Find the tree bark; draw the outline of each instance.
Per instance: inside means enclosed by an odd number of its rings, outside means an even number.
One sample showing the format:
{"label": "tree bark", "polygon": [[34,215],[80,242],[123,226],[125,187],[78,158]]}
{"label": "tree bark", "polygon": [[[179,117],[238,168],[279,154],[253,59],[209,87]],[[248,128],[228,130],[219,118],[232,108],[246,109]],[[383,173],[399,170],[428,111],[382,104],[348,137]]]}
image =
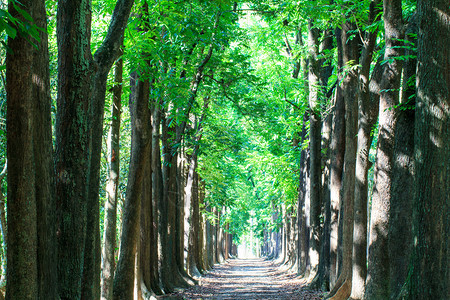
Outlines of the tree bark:
{"label": "tree bark", "polygon": [[308,57],[309,63],[308,81],[309,89],[309,105],[311,110],[310,117],[310,197],[310,245],[309,249],[310,271],[310,275],[312,279],[317,272],[319,261],[321,228],[320,227],[321,205],[321,189],[322,185],[321,178],[321,129],[322,125],[319,94],[319,63],[317,58],[319,51],[319,30],[313,27],[311,19],[308,25],[308,45],[309,53]]}
{"label": "tree bark", "polygon": [[[215,262],[214,259],[214,246],[213,248],[214,242],[214,230],[213,225],[208,217],[207,219],[206,217],[206,251],[208,263],[208,270],[212,268],[213,267]],[[207,204],[205,209],[210,215],[211,211],[211,207]],[[204,186],[202,183],[202,188],[203,190]]]}
{"label": "tree bark", "polygon": [[197,251],[198,243],[197,243],[199,231],[199,209],[198,194],[194,189],[198,188],[196,180],[196,174],[197,156],[196,151],[199,147],[197,145],[195,150],[193,154],[190,159],[189,165],[187,182],[185,192],[186,190],[186,199],[190,204],[190,218],[188,240],[187,270],[191,276],[200,276],[200,269],[202,269],[198,267],[198,255],[196,255]]}
{"label": "tree bark", "polygon": [[441,0],[424,1],[419,0],[417,9],[419,31],[418,40],[418,63],[416,84],[417,88],[415,128],[415,164],[416,172],[414,212],[414,270],[412,279],[413,283],[411,294],[411,299],[447,299],[449,294],[449,245],[448,240],[449,234],[448,199],[450,183],[449,171],[450,151],[450,126],[449,122],[450,108],[450,73],[449,66],[450,56],[448,46],[450,42],[450,9],[447,1]]}
{"label": "tree bark", "polygon": [[348,73],[344,78],[342,88],[345,106],[345,147],[343,177],[342,188],[343,215],[342,244],[342,271],[335,285],[330,293],[331,299],[347,299],[350,295],[351,290],[352,268],[353,225],[353,205],[354,199],[355,177],[356,154],[357,142],[356,138],[357,134],[357,116],[358,112],[357,93],[358,85],[357,76],[357,72],[353,66],[359,59],[358,46],[358,39],[354,37],[350,39],[350,32],[355,29],[355,25],[351,23],[345,23],[342,31],[343,59],[343,63],[348,69]]}
{"label": "tree bark", "polygon": [[[16,38],[8,38],[8,46],[11,50],[6,52],[6,80],[7,102],[7,158],[8,162],[7,171],[7,180],[8,184],[7,201],[8,220],[7,224],[8,238],[6,299],[36,299],[39,291],[39,283],[38,279],[39,273],[37,223],[37,205],[35,181],[36,169],[35,165],[34,136],[34,116],[36,108],[34,96],[35,89],[40,85],[45,88],[45,79],[33,75],[34,50],[32,45],[26,38],[27,33],[18,30]],[[9,2],[8,11],[12,17],[18,18],[22,22],[26,22],[23,16],[15,9],[13,2]],[[22,1],[23,9],[33,17],[35,8],[32,1]]]}
{"label": "tree bark", "polygon": [[163,250],[163,242],[165,229],[162,225],[166,224],[165,217],[166,216],[165,209],[165,204],[163,201],[163,194],[164,190],[163,183],[160,143],[161,139],[161,99],[158,99],[155,104],[152,117],[152,192],[152,196],[155,206],[157,209],[155,215],[157,219],[155,224],[157,231],[157,257],[158,263],[154,274],[158,281],[162,291],[167,290],[162,279],[163,278],[164,266],[163,261],[166,254]]}
{"label": "tree bark", "polygon": [[[98,207],[99,172],[104,101],[107,75],[111,66],[118,55],[124,32],[133,1],[123,0],[117,2],[105,40],[93,58],[90,47],[90,34],[91,12],[90,1],[73,1],[58,2],[57,26],[59,70],[58,75],[58,99],[56,123],[56,192],[59,209],[58,236],[59,253],[58,266],[60,295],[63,299],[68,298],[72,299],[82,297],[88,299],[98,298],[100,277],[100,247]],[[87,205],[93,210],[90,214],[86,214]]]}
{"label": "tree bark", "polygon": [[87,205],[90,209],[87,215],[85,251],[84,256],[82,297],[85,299],[90,299],[94,300],[100,298],[100,287],[101,251],[99,198],[101,157],[104,111],[107,80],[108,74],[112,66],[121,53],[121,47],[123,43],[124,32],[134,0],[119,0],[116,4],[106,36],[98,50],[95,53],[93,59],[95,66],[95,76],[91,78],[92,97],[90,100],[89,137],[90,141],[89,166]]}
{"label": "tree bark", "polygon": [[[308,253],[309,247],[309,211],[310,195],[309,191],[310,171],[310,151],[309,144],[307,149],[303,149],[303,141],[302,144],[302,149],[300,161],[300,170],[298,194],[298,226],[299,230],[298,245],[298,255],[299,265],[298,273],[305,276],[309,276],[309,257]],[[310,117],[309,113],[305,111],[303,114],[301,140],[304,141],[306,137],[306,124]],[[300,62],[304,78],[308,78],[308,64],[306,59],[302,58]],[[304,88],[305,95],[309,93],[309,84],[307,82]],[[304,45],[300,34],[300,45]]]}
{"label": "tree bark", "polygon": [[399,48],[403,43],[399,40],[403,38],[402,5],[401,0],[384,1],[384,16],[386,47],[384,58],[385,62],[382,76],[379,112],[379,128],[376,163],[375,167],[374,192],[372,200],[371,219],[368,273],[365,294],[365,299],[389,299],[389,293],[389,239],[388,234],[390,205],[392,196],[391,189],[393,175],[392,170],[393,165],[394,133],[397,118],[394,107],[398,103],[401,72],[401,63],[397,58],[403,53]]}
{"label": "tree bark", "polygon": [[188,240],[188,247],[187,268],[191,276],[198,276],[205,270],[202,266],[200,258],[201,258],[202,244],[200,242],[201,224],[200,220],[201,216],[199,203],[200,199],[199,190],[198,174],[196,170],[197,164],[199,145],[202,135],[202,122],[205,116],[208,105],[208,99],[205,98],[204,111],[196,127],[196,131],[197,137],[194,139],[195,141],[193,152],[189,160],[189,165],[185,190],[185,201],[190,204],[190,216]]}
{"label": "tree bark", "polygon": [[[301,275],[307,275],[309,263],[308,251],[309,247],[309,226],[307,218],[308,212],[308,208],[307,204],[309,201],[308,187],[309,175],[309,148],[302,150],[300,162],[301,170],[300,168],[298,199],[298,221],[299,233],[298,242],[299,248],[298,253],[299,266],[298,273]],[[302,131],[301,135],[303,141],[306,137],[306,123],[309,117],[305,112],[303,119]]]}
{"label": "tree bark", "polygon": [[151,249],[154,244],[153,235],[153,228],[152,224],[153,220],[152,195],[152,181],[151,158],[151,151],[149,151],[148,160],[145,165],[144,176],[142,184],[141,206],[140,219],[140,229],[138,254],[139,264],[138,274],[142,277],[137,281],[137,285],[141,288],[141,292],[146,291],[146,293],[150,293],[153,284],[152,279],[152,264],[154,263]]}
{"label": "tree bark", "polygon": [[140,215],[143,177],[144,177],[151,144],[150,136],[151,130],[151,126],[150,111],[148,106],[149,102],[149,92],[150,84],[148,79],[138,80],[135,98],[130,95],[130,100],[132,127],[132,140],[130,164],[127,187],[126,197],[124,207],[124,214],[122,226],[122,233],[120,247],[120,254],[114,279],[113,295],[113,299],[133,299],[135,272],[135,262],[139,235]]}
{"label": "tree bark", "polygon": [[[403,69],[403,84],[400,105],[395,111],[397,115],[396,129],[394,128],[395,136],[393,164],[393,174],[395,175],[392,180],[391,193],[391,203],[389,215],[390,220],[388,229],[389,257],[390,299],[397,299],[403,296],[406,291],[403,287],[408,280],[408,275],[411,257],[413,243],[412,234],[411,217],[413,213],[414,186],[415,182],[414,173],[414,134],[415,110],[414,111],[416,89],[415,88],[415,80],[417,61],[415,57],[417,52],[413,49],[406,50],[405,56],[410,58],[405,61],[405,65]],[[408,26],[405,39],[412,43],[404,45],[411,48],[416,44],[417,26],[414,15]]]}
{"label": "tree bark", "polygon": [[35,169],[36,207],[37,211],[38,257],[38,268],[39,292],[38,294],[40,299],[55,299],[58,297],[57,282],[57,270],[55,262],[57,258],[56,225],[55,178],[53,156],[53,146],[52,133],[50,83],[49,59],[47,25],[47,15],[44,1],[33,1],[34,8],[33,18],[36,25],[43,29],[39,31],[40,40],[39,49],[33,48],[33,76],[37,82],[33,83],[34,112],[33,129]]}
{"label": "tree bark", "polygon": [[1,231],[0,231],[2,238],[2,252],[1,275],[0,282],[6,282],[6,271],[7,241],[6,208],[5,210],[6,200],[5,196],[2,191],[1,186],[3,186],[3,180],[7,174],[7,160],[5,160],[5,164],[3,170],[0,175],[0,220]]}
{"label": "tree bark", "polygon": [[[332,115],[321,112],[324,116],[321,128],[321,165],[321,187],[320,191],[321,203],[321,213],[320,218],[322,221],[320,240],[321,240],[320,247],[318,270],[316,276],[311,284],[312,287],[316,286],[324,290],[329,290],[329,277],[330,255],[330,226],[331,210],[330,201],[329,178],[329,150]],[[319,86],[321,94],[321,108],[326,110],[326,104],[332,95],[333,86],[327,92],[327,84],[333,70],[332,63],[325,58],[319,60],[320,69]],[[326,30],[323,34],[323,39],[321,43],[321,52],[324,53],[333,49],[333,36],[330,30]]]}
{"label": "tree bark", "polygon": [[81,298],[85,238],[86,234],[87,185],[90,156],[89,121],[90,115],[90,100],[92,96],[92,84],[91,79],[94,75],[94,65],[90,47],[90,25],[91,21],[90,6],[89,1],[59,1],[57,18],[58,58],[58,87],[57,108],[55,129],[56,141],[56,193],[58,209],[58,278],[60,299],[76,299]]}
{"label": "tree bark", "polygon": [[353,261],[352,290],[351,299],[362,299],[364,295],[365,284],[367,272],[367,231],[368,179],[368,172],[372,164],[369,159],[369,153],[373,138],[371,132],[378,118],[378,109],[380,88],[380,84],[382,73],[382,67],[379,61],[374,69],[372,77],[368,86],[361,81],[360,82],[363,86],[363,90],[360,90],[361,95],[358,96],[359,111],[358,126],[358,145],[356,167],[355,198],[354,204],[355,208],[353,244]]}
{"label": "tree bark", "polygon": [[[371,32],[366,31],[360,61],[358,103],[358,128],[357,149],[356,166],[355,170],[356,174],[354,204],[353,258],[351,299],[362,299],[364,295],[365,282],[367,273],[367,216],[368,194],[368,171],[371,166],[369,159],[369,154],[373,138],[371,131],[377,120],[378,116],[379,92],[379,85],[381,78],[381,72],[382,68],[379,62],[375,67],[370,82],[369,80],[370,70],[372,62],[372,58],[378,32],[378,30]],[[369,20],[368,24],[372,24],[379,13],[378,7],[380,0],[371,1],[370,7]]]}
{"label": "tree bark", "polygon": [[108,145],[109,175],[108,184],[106,189],[107,195],[107,200],[105,204],[104,232],[102,254],[102,258],[101,296],[102,300],[112,300],[112,292],[115,264],[116,230],[118,187],[120,171],[120,147],[119,143],[120,139],[121,109],[121,105],[123,64],[123,60],[119,59],[115,65],[115,75],[113,91],[113,99],[111,125],[110,129]]}
{"label": "tree bark", "polygon": [[28,13],[34,19],[34,25],[44,29],[38,32],[39,40],[33,40],[34,46],[28,39],[29,32],[23,32],[17,28],[18,34],[15,39],[8,38],[7,67],[7,150],[8,172],[8,231],[11,235],[8,240],[7,299],[54,299],[58,297],[56,270],[56,218],[54,196],[54,172],[52,154],[51,102],[50,89],[48,42],[45,5],[43,1],[9,3],[9,14],[23,22],[27,22],[16,9],[16,6]]}
{"label": "tree bark", "polygon": [[[341,198],[342,177],[344,164],[345,142],[345,110],[344,99],[342,93],[342,89],[339,84],[336,89],[333,112],[332,129],[330,145],[331,156],[330,159],[331,163],[330,168],[330,203],[331,207],[330,230],[330,286],[334,286],[339,275],[338,270],[338,229]],[[336,29],[336,37],[338,49],[338,69],[343,68],[342,54],[341,29]],[[339,82],[342,78],[338,78]]]}

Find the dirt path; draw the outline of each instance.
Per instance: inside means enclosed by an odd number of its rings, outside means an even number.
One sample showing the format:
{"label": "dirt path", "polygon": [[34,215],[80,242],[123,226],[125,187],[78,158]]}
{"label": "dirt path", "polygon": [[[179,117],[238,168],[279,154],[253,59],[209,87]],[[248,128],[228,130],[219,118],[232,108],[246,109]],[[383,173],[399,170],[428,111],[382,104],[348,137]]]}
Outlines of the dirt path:
{"label": "dirt path", "polygon": [[271,261],[266,261],[262,259],[232,259],[227,262],[217,266],[205,276],[200,279],[199,285],[178,294],[172,299],[221,299],[219,300],[233,299],[322,299],[322,294],[319,292],[311,291],[306,288],[304,280],[292,274],[283,271]]}

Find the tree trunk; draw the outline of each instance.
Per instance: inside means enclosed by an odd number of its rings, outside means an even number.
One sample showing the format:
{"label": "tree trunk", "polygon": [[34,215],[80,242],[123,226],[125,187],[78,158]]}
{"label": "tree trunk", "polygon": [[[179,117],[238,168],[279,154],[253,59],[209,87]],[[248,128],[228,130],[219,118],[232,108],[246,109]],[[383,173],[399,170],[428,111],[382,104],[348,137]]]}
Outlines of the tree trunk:
{"label": "tree trunk", "polygon": [[310,197],[310,245],[309,249],[310,269],[310,275],[312,279],[317,272],[319,261],[321,228],[320,227],[321,205],[321,189],[322,185],[321,178],[321,129],[322,125],[319,94],[319,63],[317,58],[319,51],[319,32],[317,28],[313,28],[311,19],[308,25],[309,72],[308,73],[309,95],[309,105],[311,110],[310,117]]}
{"label": "tree trunk", "polygon": [[116,4],[106,36],[101,45],[94,55],[95,71],[95,76],[91,79],[92,97],[90,100],[89,137],[90,141],[89,166],[87,205],[89,209],[87,216],[85,249],[84,258],[82,295],[83,299],[90,299],[94,300],[100,298],[100,290],[101,252],[100,221],[99,196],[100,180],[101,155],[102,145],[104,110],[107,80],[108,74],[115,60],[120,56],[123,43],[124,32],[134,0],[119,0]]}
{"label": "tree trunk", "polygon": [[335,285],[330,293],[331,299],[347,299],[350,295],[351,290],[352,268],[353,225],[353,210],[355,179],[355,171],[357,142],[356,138],[357,134],[357,116],[358,112],[357,93],[358,86],[357,75],[357,71],[351,66],[359,60],[358,45],[358,38],[349,39],[350,32],[355,29],[355,25],[350,23],[345,23],[342,32],[343,64],[348,67],[348,72],[344,79],[342,88],[345,106],[345,145],[344,164],[342,188],[343,216],[342,243],[342,271]]}
{"label": "tree trunk", "polygon": [[389,245],[388,241],[389,213],[392,194],[391,190],[393,174],[392,172],[395,136],[394,132],[397,117],[395,111],[395,105],[398,104],[401,72],[401,63],[397,59],[402,53],[400,47],[403,43],[399,40],[403,38],[402,27],[402,4],[400,0],[384,1],[384,15],[386,48],[384,57],[385,61],[382,78],[379,111],[379,128],[376,163],[375,167],[374,192],[372,201],[369,255],[368,272],[365,294],[365,299],[389,299]]}
{"label": "tree trunk", "polygon": [[[213,225],[208,217],[207,219],[206,217],[206,252],[208,263],[208,269],[211,269],[214,265],[215,261],[214,260],[214,230]],[[205,209],[210,215],[211,211],[211,207],[207,204]],[[202,183],[202,190],[204,189],[204,185]]]}
{"label": "tree trunk", "polygon": [[33,17],[36,25],[43,29],[39,34],[41,40],[39,45],[39,49],[33,49],[33,76],[39,78],[39,85],[34,81],[33,90],[33,95],[35,108],[33,124],[34,134],[34,145],[36,202],[37,218],[38,250],[37,249],[38,261],[39,299],[56,299],[58,296],[57,281],[57,268],[55,262],[57,258],[56,225],[55,178],[53,156],[53,149],[51,111],[50,81],[47,24],[47,15],[44,1],[34,1],[34,12]]}
{"label": "tree trunk", "polygon": [[[371,81],[369,77],[374,47],[375,47],[378,30],[365,33],[365,39],[360,60],[360,66],[358,100],[358,127],[357,152],[355,173],[356,173],[354,204],[353,253],[352,282],[351,299],[362,299],[364,295],[365,282],[367,273],[367,216],[368,194],[368,171],[372,165],[369,159],[369,154],[373,138],[371,134],[372,129],[376,122],[378,117],[379,91],[378,87],[381,79],[381,72],[382,68],[380,62],[375,66]],[[376,0],[371,2],[369,20],[369,24],[372,24],[379,12],[378,5],[380,1]]]}
{"label": "tree trunk", "polygon": [[198,266],[197,255],[196,255],[198,243],[195,241],[199,238],[197,236],[199,232],[199,211],[198,194],[195,190],[197,182],[196,181],[196,173],[195,171],[197,163],[197,159],[196,150],[195,150],[189,161],[189,166],[188,173],[187,182],[185,190],[186,196],[186,200],[190,205],[190,216],[188,240],[188,246],[187,269],[191,276],[197,276],[197,277],[201,275]]}
{"label": "tree trunk", "polygon": [[157,258],[158,262],[154,272],[154,275],[158,281],[161,289],[165,292],[165,289],[162,278],[164,269],[163,259],[165,254],[163,248],[164,229],[163,224],[165,224],[165,204],[163,201],[163,180],[161,160],[161,151],[160,147],[161,135],[161,99],[155,102],[152,118],[152,196],[154,204],[157,209],[155,216],[157,218],[154,225],[157,230],[157,237],[156,241],[157,249]]}
{"label": "tree trunk", "polygon": [[120,247],[120,255],[114,280],[113,299],[133,299],[135,272],[135,263],[139,233],[142,187],[143,177],[144,177],[151,144],[150,136],[151,128],[150,110],[148,106],[149,100],[149,79],[142,81],[138,80],[135,98],[130,96],[130,109],[132,124],[132,142],[130,163],[122,227],[122,233]]}
{"label": "tree trunk", "polygon": [[104,232],[104,238],[102,253],[102,258],[101,296],[102,300],[112,300],[112,292],[115,264],[116,230],[118,188],[120,169],[120,147],[119,143],[120,137],[121,111],[122,80],[123,66],[123,60],[119,59],[116,63],[115,68],[115,84],[113,88],[113,98],[111,126],[109,136],[108,146],[109,150],[108,156],[109,164],[109,175],[108,184],[106,190],[108,196],[105,205]]}
{"label": "tree trunk", "polygon": [[[394,129],[395,135],[393,165],[393,169],[392,173],[395,175],[392,180],[391,193],[391,203],[389,215],[390,220],[388,233],[389,253],[389,257],[390,299],[397,299],[404,296],[401,294],[407,291],[403,289],[404,284],[407,280],[409,270],[413,241],[412,234],[411,217],[413,213],[414,185],[415,181],[414,176],[414,134],[415,110],[414,111],[416,89],[415,88],[415,79],[417,63],[417,59],[413,57],[417,54],[415,50],[411,49],[406,51],[406,56],[411,58],[405,61],[405,65],[403,69],[403,86],[400,107],[396,109],[397,119],[396,128]],[[411,46],[416,44],[417,25],[414,17],[410,21],[405,39],[413,43],[405,46]]]}
{"label": "tree trunk", "polygon": [[[323,121],[321,128],[321,143],[320,147],[321,159],[320,179],[322,183],[320,191],[321,203],[321,212],[319,221],[323,219],[320,234],[320,242],[319,262],[317,274],[310,286],[316,286],[324,290],[329,290],[329,277],[330,255],[330,224],[331,212],[330,201],[329,178],[329,150],[331,126],[332,114],[327,114]],[[326,104],[332,96],[333,87],[327,91],[327,84],[333,70],[332,63],[323,58],[318,61],[320,66],[319,87],[321,94],[321,110],[326,108]],[[330,30],[326,30],[323,34],[324,36],[321,45],[321,51],[324,53],[333,49],[333,36]]]}
{"label": "tree trunk", "polygon": [[86,231],[88,187],[87,189],[90,157],[89,121],[92,92],[92,78],[95,74],[93,60],[90,47],[90,25],[91,21],[90,6],[89,1],[83,1],[79,4],[75,1],[59,1],[57,18],[58,58],[58,92],[55,130],[56,140],[55,164],[56,172],[56,193],[58,209],[58,280],[59,292],[61,299],[81,299],[81,294]]}
{"label": "tree trunk", "polygon": [[417,9],[419,30],[418,41],[418,63],[416,84],[417,88],[415,128],[415,164],[416,172],[414,212],[414,270],[412,279],[413,283],[411,294],[411,299],[447,299],[449,294],[449,246],[448,239],[449,235],[448,200],[450,181],[449,175],[450,147],[450,126],[449,122],[450,108],[450,73],[449,66],[450,56],[448,46],[450,42],[450,9],[447,1],[441,0],[424,1],[419,0]]}
{"label": "tree trunk", "polygon": [[[345,148],[345,110],[344,99],[342,93],[342,89],[340,85],[337,85],[336,91],[333,112],[332,128],[330,146],[330,163],[330,204],[331,208],[330,229],[330,286],[334,286],[338,276],[338,231],[339,217],[341,198],[341,190]],[[343,68],[342,54],[341,29],[336,29],[336,36],[338,48],[338,69]],[[341,81],[340,75],[338,80]]]}
{"label": "tree trunk", "polygon": [[148,161],[146,162],[142,187],[141,203],[140,224],[139,255],[139,268],[138,273],[141,278],[136,282],[141,288],[141,292],[145,291],[149,293],[152,289],[152,268],[153,260],[151,248],[154,243],[153,236],[153,229],[152,225],[153,219],[152,196],[152,181],[151,158],[151,151],[148,152]]}
{"label": "tree trunk", "polygon": [[[34,53],[33,46],[25,37],[25,32],[18,31],[17,38],[8,38],[8,46],[11,50],[6,53],[7,129],[7,176],[8,190],[7,194],[8,228],[7,276],[6,299],[37,299],[39,291],[39,272],[37,222],[37,199],[35,183],[36,169],[35,165],[34,124],[34,117],[37,108],[34,97],[36,89],[41,84],[44,89],[48,78],[33,77]],[[24,19],[14,6],[22,4],[9,2],[8,12],[23,23]],[[23,9],[33,17],[36,8],[31,1],[22,1]]]}
{"label": "tree trunk", "polygon": [[6,203],[6,199],[1,188],[3,185],[3,180],[7,174],[7,160],[5,160],[4,168],[0,175],[0,221],[1,231],[0,231],[2,238],[2,253],[1,274],[0,283],[6,282],[6,268],[7,244],[6,211],[5,207]]}
{"label": "tree trunk", "polygon": [[[309,209],[309,192],[308,194],[309,186],[309,148],[302,150],[300,162],[301,169],[299,179],[298,213],[299,227],[299,268],[298,273],[301,275],[308,276],[309,268],[309,258],[308,254],[309,244],[309,223],[308,219]],[[303,123],[302,136],[306,137],[306,123],[309,117],[306,113],[303,118]]]}
{"label": "tree trunk", "polygon": [[355,205],[353,244],[353,263],[352,286],[352,299],[362,299],[364,295],[364,291],[367,272],[367,229],[368,181],[368,172],[372,164],[369,160],[369,153],[373,138],[371,132],[378,118],[378,110],[380,87],[379,89],[382,73],[382,66],[378,62],[374,69],[372,77],[369,84],[365,84],[365,80],[361,79],[360,84],[363,84],[358,100],[359,106],[357,154],[356,169],[355,196],[354,206]]}
{"label": "tree trunk", "polygon": [[162,132],[162,143],[164,151],[163,156],[164,160],[163,173],[163,198],[161,202],[163,209],[160,214],[160,218],[162,250],[162,266],[161,273],[163,285],[166,292],[173,292],[176,288],[184,286],[187,287],[187,284],[182,277],[179,270],[176,248],[177,231],[176,233],[177,195],[176,173],[177,171],[177,157],[176,150],[171,147],[177,143],[173,139],[176,135],[175,128],[168,128],[168,122],[163,113]]}
{"label": "tree trunk", "polygon": [[216,216],[217,220],[216,227],[216,255],[217,255],[216,259],[218,263],[222,263],[224,261],[223,248],[223,231],[220,225],[221,215],[221,211],[217,209],[216,210]]}
{"label": "tree trunk", "polygon": [[318,272],[317,275],[318,282],[317,283],[321,290],[329,290],[330,280],[330,246],[331,216],[331,210],[329,182],[330,168],[330,153],[329,149],[330,143],[331,126],[332,114],[328,114],[322,123],[322,158],[321,165],[323,169],[322,176],[322,184],[323,182],[321,193],[323,208],[323,223],[321,237],[322,242],[320,251]]}
{"label": "tree trunk", "polygon": [[[207,222],[205,214],[200,210],[200,223],[202,235],[201,244],[200,258],[202,263],[202,270],[204,273],[211,269],[209,262],[208,254],[207,249],[207,245],[209,237],[208,238]],[[205,200],[205,189],[204,182],[199,175],[196,182],[198,182],[197,186],[200,207],[203,207],[203,211],[206,205]]]}
{"label": "tree trunk", "polygon": [[[159,252],[160,248],[159,239],[159,230],[158,226],[159,222],[158,205],[158,198],[156,198],[155,191],[154,187],[155,187],[156,174],[158,171],[154,169],[154,162],[159,161],[160,163],[160,158],[154,158],[153,155],[155,155],[155,144],[154,132],[159,132],[159,123],[157,124],[158,128],[154,129],[155,123],[154,118],[156,109],[155,103],[151,106],[152,122],[152,148],[150,156],[151,158],[150,165],[152,178],[151,179],[150,194],[151,192],[152,205],[151,209],[152,215],[150,222],[151,230],[150,229],[151,236],[151,240],[147,242],[150,243],[150,261],[146,263],[150,264],[151,279],[150,288],[155,294],[159,295],[163,294],[160,277],[160,269],[159,260],[160,256]],[[157,146],[159,149],[159,140],[155,140],[158,142]],[[161,169],[159,167],[159,173]]]}
{"label": "tree trunk", "polygon": [[[59,70],[58,75],[58,100],[56,122],[56,192],[59,209],[58,236],[59,253],[58,268],[60,297],[72,299],[82,297],[86,299],[99,298],[100,266],[100,239],[99,235],[98,198],[101,142],[104,101],[107,75],[114,61],[119,54],[124,32],[133,1],[129,0],[122,0],[117,2],[105,40],[93,58],[90,49],[90,37],[91,9],[89,1],[62,1],[58,2],[57,26]],[[88,205],[92,211],[89,215],[85,214]]]}

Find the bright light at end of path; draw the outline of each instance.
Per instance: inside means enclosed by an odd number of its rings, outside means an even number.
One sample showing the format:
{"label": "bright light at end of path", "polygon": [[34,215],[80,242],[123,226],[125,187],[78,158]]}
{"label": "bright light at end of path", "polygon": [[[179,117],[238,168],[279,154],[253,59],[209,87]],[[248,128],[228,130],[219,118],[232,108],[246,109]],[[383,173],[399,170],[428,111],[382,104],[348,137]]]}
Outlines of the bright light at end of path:
{"label": "bright light at end of path", "polygon": [[[253,230],[253,226],[255,223],[254,217],[250,217],[250,232],[247,233],[241,237],[241,242],[238,246],[238,258],[259,258],[261,255],[261,247],[259,239],[254,235]],[[252,213],[251,211],[251,215],[255,215]]]}

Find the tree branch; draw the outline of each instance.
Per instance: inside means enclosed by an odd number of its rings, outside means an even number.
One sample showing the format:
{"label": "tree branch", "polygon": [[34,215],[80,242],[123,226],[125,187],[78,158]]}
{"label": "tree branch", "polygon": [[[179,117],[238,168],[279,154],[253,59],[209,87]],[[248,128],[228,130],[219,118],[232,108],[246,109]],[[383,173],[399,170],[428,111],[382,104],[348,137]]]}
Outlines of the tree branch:
{"label": "tree branch", "polygon": [[134,0],[118,0],[115,7],[113,14],[111,18],[111,22],[106,36],[102,44],[99,48],[94,55],[94,59],[97,63],[99,68],[103,69],[106,73],[109,70],[113,63],[118,57],[120,54],[120,48],[123,42],[124,34],[124,29],[126,28],[131,9],[134,3]]}

